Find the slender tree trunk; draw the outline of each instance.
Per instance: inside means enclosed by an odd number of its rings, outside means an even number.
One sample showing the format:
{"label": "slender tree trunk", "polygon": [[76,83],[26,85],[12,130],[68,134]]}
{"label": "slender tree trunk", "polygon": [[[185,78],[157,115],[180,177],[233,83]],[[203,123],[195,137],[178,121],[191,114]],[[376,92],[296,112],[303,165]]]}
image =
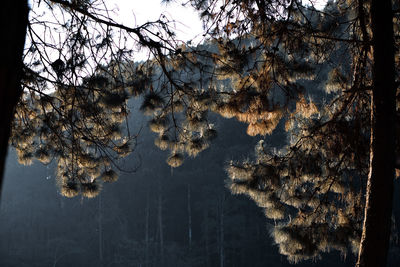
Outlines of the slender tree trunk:
{"label": "slender tree trunk", "polygon": [[102,204],[101,193],[98,197],[98,232],[99,230],[98,240],[99,258],[100,266],[103,266],[103,245],[102,226]]}
{"label": "slender tree trunk", "polygon": [[149,266],[149,216],[150,212],[149,201],[149,191],[147,191],[146,202],[145,221],[145,246],[146,246],[145,250],[145,254],[146,266]]}
{"label": "slender tree trunk", "polygon": [[395,236],[393,237],[394,239],[393,241],[394,245],[399,246],[400,244],[400,204],[398,200],[400,195],[400,183],[399,179],[395,179],[394,184],[394,198],[392,215],[394,220],[394,224],[391,228],[395,230]]}
{"label": "slender tree trunk", "polygon": [[219,212],[219,253],[220,263],[220,267],[224,267],[224,206],[225,194],[223,193],[221,198]]}
{"label": "slender tree trunk", "polygon": [[205,234],[204,232],[205,241],[206,265],[207,266],[209,266],[209,227],[208,214],[208,210],[207,207],[204,211],[205,229],[204,228]]}
{"label": "slender tree trunk", "polygon": [[1,2],[0,19],[1,43],[3,47],[0,52],[0,139],[0,194],[2,185],[4,170],[4,166],[8,148],[8,142],[10,134],[12,120],[14,116],[15,108],[21,96],[22,92],[20,82],[22,75],[22,69],[23,67],[22,58],[28,20],[28,5],[26,0],[6,0]]}
{"label": "slender tree trunk", "polygon": [[188,219],[188,235],[189,249],[191,249],[192,243],[192,226],[191,203],[191,199],[190,184],[188,184],[187,187],[187,201]]}
{"label": "slender tree trunk", "polygon": [[159,232],[160,250],[160,256],[161,264],[163,264],[164,260],[164,250],[163,229],[162,210],[162,194],[161,181],[159,181],[158,196],[158,220]]}
{"label": "slender tree trunk", "polygon": [[392,209],[393,187],[395,160],[395,90],[394,57],[394,46],[391,0],[371,0],[371,26],[373,37],[372,45],[373,49],[373,86],[371,110],[371,134],[370,157],[370,171],[367,184],[365,215],[362,236],[357,265],[361,267],[376,266],[386,266],[390,235],[390,228]]}

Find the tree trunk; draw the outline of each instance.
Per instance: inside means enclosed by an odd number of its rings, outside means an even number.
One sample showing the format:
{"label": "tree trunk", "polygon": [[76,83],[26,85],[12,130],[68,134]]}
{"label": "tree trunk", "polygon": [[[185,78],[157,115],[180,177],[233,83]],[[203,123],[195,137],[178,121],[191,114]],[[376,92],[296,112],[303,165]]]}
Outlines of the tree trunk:
{"label": "tree trunk", "polygon": [[4,170],[4,166],[8,148],[8,141],[10,136],[11,124],[14,116],[15,108],[21,96],[22,92],[20,82],[22,75],[22,66],[23,68],[22,58],[28,20],[28,5],[26,0],[6,0],[1,3],[0,15],[0,25],[2,34],[1,41],[3,48],[0,52],[0,140],[0,194],[2,185]]}
{"label": "tree trunk", "polygon": [[220,267],[224,267],[224,204],[225,196],[224,192],[223,192],[220,203],[219,214],[219,251]]}
{"label": "tree trunk", "polygon": [[204,228],[205,248],[206,266],[209,266],[209,254],[210,256],[209,249],[209,229],[208,212],[208,208],[207,205],[204,211],[205,229]]}
{"label": "tree trunk", "polygon": [[370,157],[370,167],[367,185],[366,202],[362,236],[357,265],[361,267],[376,266],[386,266],[388,248],[389,246],[393,191],[393,187],[395,160],[395,90],[394,57],[394,46],[391,0],[371,0],[371,26],[373,37],[372,45],[373,51],[373,88],[371,104],[371,134]]}
{"label": "tree trunk", "polygon": [[102,223],[102,210],[101,193],[98,197],[98,229],[99,233],[98,234],[99,258],[100,266],[103,266],[103,248]]}
{"label": "tree trunk", "polygon": [[187,202],[188,220],[188,235],[189,249],[191,249],[192,243],[192,226],[191,203],[191,199],[190,184],[188,184],[187,187]]}
{"label": "tree trunk", "polygon": [[158,222],[159,232],[160,250],[160,259],[162,265],[164,261],[164,242],[163,229],[162,210],[162,196],[161,181],[159,181],[158,196]]}
{"label": "tree trunk", "polygon": [[145,266],[149,266],[149,216],[150,212],[149,201],[149,190],[147,190],[146,198],[146,202],[145,221],[145,258],[145,262],[146,262]]}

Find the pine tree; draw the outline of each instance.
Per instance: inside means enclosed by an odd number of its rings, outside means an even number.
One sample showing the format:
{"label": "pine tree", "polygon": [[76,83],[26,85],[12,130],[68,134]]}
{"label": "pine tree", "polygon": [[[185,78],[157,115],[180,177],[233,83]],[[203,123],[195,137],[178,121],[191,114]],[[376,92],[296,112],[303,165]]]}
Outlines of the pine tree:
{"label": "pine tree", "polygon": [[[348,245],[352,245],[354,254],[360,251],[358,266],[384,266],[388,247],[395,158],[395,73],[392,4],[388,0],[382,6],[376,1],[329,1],[323,11],[297,1],[230,1],[216,4],[209,1],[191,1],[192,5],[200,10],[212,41],[217,47],[205,52],[200,49],[187,49],[171,57],[174,74],[164,67],[166,86],[170,99],[185,103],[183,116],[177,118],[187,122],[178,124],[172,107],[157,111],[157,115],[167,111],[173,119],[172,127],[163,126],[163,131],[159,131],[161,140],[170,140],[164,135],[172,130],[175,137],[170,150],[194,156],[209,144],[200,139],[208,123],[205,111],[212,111],[228,118],[235,118],[248,124],[247,134],[264,136],[273,133],[280,121],[285,120],[288,133],[288,144],[276,153],[267,142],[258,145],[255,162],[231,163],[227,170],[233,181],[231,187],[234,193],[246,193],[266,210],[266,217],[282,221],[273,234],[282,251],[293,261],[316,257],[323,251],[334,248],[346,253]],[[327,70],[326,93],[306,89],[306,79],[322,81]],[[208,75],[187,79],[177,78],[174,73],[189,73],[197,67]],[[326,96],[324,102],[315,103],[311,100],[322,95]],[[196,102],[207,97],[196,110]],[[379,251],[373,251],[372,243],[379,246]],[[163,149],[169,146],[157,141]],[[202,121],[207,122],[203,127],[198,124]],[[168,105],[172,105],[173,101],[164,101]],[[397,26],[397,12],[394,20]],[[359,213],[365,209],[365,216]]]}
{"label": "pine tree", "polygon": [[[317,10],[311,2],[281,0],[217,1],[194,0],[190,2],[201,14],[205,27],[206,44],[195,47],[184,45],[176,46],[167,20],[161,20],[132,29],[102,17],[95,1],[76,1],[48,0],[38,2],[48,7],[63,33],[58,43],[46,43],[34,27],[50,28],[33,9],[28,27],[29,43],[24,67],[12,62],[23,75],[21,96],[10,98],[21,99],[17,108],[14,102],[5,110],[10,114],[17,110],[11,142],[17,149],[20,162],[29,164],[34,156],[46,164],[56,157],[61,190],[66,196],[76,196],[79,192],[88,197],[95,197],[101,187],[98,177],[106,181],[116,181],[114,160],[129,154],[136,136],[120,128],[128,113],[127,102],[130,97],[142,96],[141,110],[150,117],[149,128],[159,135],[154,143],[161,149],[171,151],[166,163],[173,167],[181,166],[186,157],[195,157],[210,146],[217,132],[208,114],[215,113],[227,118],[234,118],[248,125],[247,134],[265,136],[265,140],[257,145],[255,160],[229,164],[226,169],[232,181],[229,185],[233,193],[247,194],[264,209],[267,217],[279,222],[272,234],[281,251],[293,261],[318,257],[320,253],[333,248],[345,253],[350,245],[359,256],[358,266],[385,266],[388,248],[395,159],[395,116],[398,111],[395,66],[399,65],[393,28],[398,31],[398,12],[393,11],[392,2],[387,0],[382,4],[377,1],[347,0],[329,1],[323,10]],[[112,36],[117,33],[134,40],[154,54],[154,58],[143,64],[131,64],[126,46],[114,43]],[[285,123],[287,142],[278,148],[269,143],[266,136],[278,131],[280,122]],[[316,81],[320,88],[312,88],[311,81]],[[11,88],[17,88],[18,74]],[[7,133],[2,140],[8,140]]]}
{"label": "pine tree", "polygon": [[[173,34],[170,28],[170,23],[166,18],[134,28],[115,23],[110,17],[103,16],[107,8],[102,1],[71,1],[47,0],[32,2],[28,21],[27,39],[22,62],[16,63],[3,61],[9,68],[17,70],[15,77],[11,75],[4,75],[16,78],[12,93],[17,96],[2,97],[8,102],[4,107],[11,118],[15,111],[15,120],[11,123],[1,122],[6,133],[12,127],[12,135],[8,142],[16,148],[19,162],[23,164],[31,164],[34,158],[45,164],[56,161],[57,167],[57,175],[61,194],[68,197],[74,197],[80,193],[87,197],[95,197],[100,191],[102,182],[114,182],[118,177],[116,170],[121,171],[117,163],[119,158],[128,156],[135,147],[136,134],[131,133],[127,118],[129,114],[127,102],[130,97],[140,95],[150,82],[152,63],[138,64],[128,63],[133,50],[127,48],[128,39],[142,48],[146,48],[158,58],[164,58],[165,50],[172,51]],[[27,4],[10,4],[10,10],[17,12],[21,23],[15,23],[17,36],[23,28],[22,22],[28,19],[28,14],[20,5],[27,8]],[[17,39],[9,42],[11,46],[23,48],[23,42],[16,44],[18,37],[11,35]],[[115,41],[113,37],[118,34],[124,42]],[[13,59],[23,57],[12,54]],[[4,135],[5,141],[9,135]],[[3,144],[4,152],[7,146]]]}

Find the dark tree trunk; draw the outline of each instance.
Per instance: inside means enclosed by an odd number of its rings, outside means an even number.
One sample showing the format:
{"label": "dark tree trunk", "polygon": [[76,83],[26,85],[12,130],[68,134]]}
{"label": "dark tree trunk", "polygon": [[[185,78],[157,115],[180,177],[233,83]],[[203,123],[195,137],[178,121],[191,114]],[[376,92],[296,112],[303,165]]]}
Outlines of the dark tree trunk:
{"label": "dark tree trunk", "polygon": [[224,267],[225,263],[224,264],[225,259],[224,242],[224,206],[225,198],[225,194],[224,191],[220,201],[219,205],[219,258],[220,262],[219,265],[220,267]]}
{"label": "dark tree trunk", "polygon": [[188,221],[188,237],[189,249],[191,249],[192,243],[192,222],[191,205],[191,199],[190,184],[188,184],[187,187],[187,203]]}
{"label": "dark tree trunk", "polygon": [[8,143],[11,127],[11,123],[13,119],[16,106],[22,93],[20,83],[22,75],[22,58],[28,20],[28,5],[26,0],[6,0],[1,2],[0,21],[1,43],[3,47],[0,52],[0,143],[0,194],[3,178],[5,160],[7,155]]}
{"label": "dark tree trunk", "polygon": [[367,267],[370,266],[386,266],[390,235],[390,228],[392,209],[393,187],[395,160],[395,87],[393,31],[391,0],[371,0],[371,26],[373,37],[372,45],[373,51],[373,83],[371,119],[370,171],[367,184],[365,215],[360,248],[357,266]]}
{"label": "dark tree trunk", "polygon": [[102,204],[101,193],[98,197],[98,229],[99,233],[98,237],[99,253],[99,263],[101,267],[103,266],[103,232],[102,212]]}
{"label": "dark tree trunk", "polygon": [[160,261],[162,265],[164,262],[164,244],[163,225],[163,221],[162,214],[163,216],[162,205],[163,205],[161,181],[159,181],[158,187],[158,222],[159,232],[160,256]]}
{"label": "dark tree trunk", "polygon": [[208,267],[209,265],[209,254],[210,256],[209,249],[209,229],[208,208],[206,205],[204,212],[204,222],[205,224],[204,235],[203,235],[205,239],[204,241],[205,243],[205,255],[206,261],[205,259],[206,265]]}
{"label": "dark tree trunk", "polygon": [[149,266],[149,217],[150,213],[149,196],[149,190],[147,190],[146,198],[146,202],[145,221],[145,265],[146,267]]}

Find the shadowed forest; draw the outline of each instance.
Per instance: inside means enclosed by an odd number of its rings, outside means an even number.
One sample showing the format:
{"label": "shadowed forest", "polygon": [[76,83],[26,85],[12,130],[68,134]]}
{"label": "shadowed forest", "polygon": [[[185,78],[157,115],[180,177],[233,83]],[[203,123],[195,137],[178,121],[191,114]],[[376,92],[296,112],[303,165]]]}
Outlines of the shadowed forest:
{"label": "shadowed forest", "polygon": [[[63,197],[57,189],[54,163],[44,168],[39,162],[27,167],[21,167],[16,161],[16,155],[10,153],[5,183],[1,213],[1,266],[192,266],[292,266],[281,254],[270,235],[275,223],[266,219],[263,210],[246,197],[231,194],[225,185],[226,173],[223,166],[238,155],[242,158],[252,154],[248,150],[257,143],[246,135],[244,126],[231,120],[219,119],[217,123],[221,129],[214,145],[194,159],[189,159],[181,167],[172,170],[165,160],[168,154],[157,149],[153,142],[156,136],[145,129],[135,152],[124,160],[123,166],[137,163],[138,156],[142,163],[135,173],[122,173],[116,183],[103,185],[102,192],[95,198],[76,197],[71,199]],[[354,257],[351,253],[345,257],[336,252],[323,254],[322,261],[325,266],[353,266]],[[321,261],[307,261],[297,266],[320,266]],[[144,117],[134,125],[134,129],[147,121]],[[397,255],[393,247],[393,258]]]}
{"label": "shadowed forest", "polygon": [[[317,1],[279,0],[220,1],[196,0],[180,3],[187,8],[196,11],[203,24],[203,33],[192,40],[180,40],[175,19],[163,14],[157,20],[133,26],[115,20],[117,12],[101,0],[44,0],[24,2],[5,1],[0,24],[9,34],[2,38],[7,47],[0,53],[0,107],[3,115],[0,121],[0,182],[1,192],[0,225],[0,266],[357,266],[400,266],[400,204],[399,200],[400,152],[399,28],[400,8],[398,1],[356,0]],[[140,53],[146,60],[134,60]]]}

